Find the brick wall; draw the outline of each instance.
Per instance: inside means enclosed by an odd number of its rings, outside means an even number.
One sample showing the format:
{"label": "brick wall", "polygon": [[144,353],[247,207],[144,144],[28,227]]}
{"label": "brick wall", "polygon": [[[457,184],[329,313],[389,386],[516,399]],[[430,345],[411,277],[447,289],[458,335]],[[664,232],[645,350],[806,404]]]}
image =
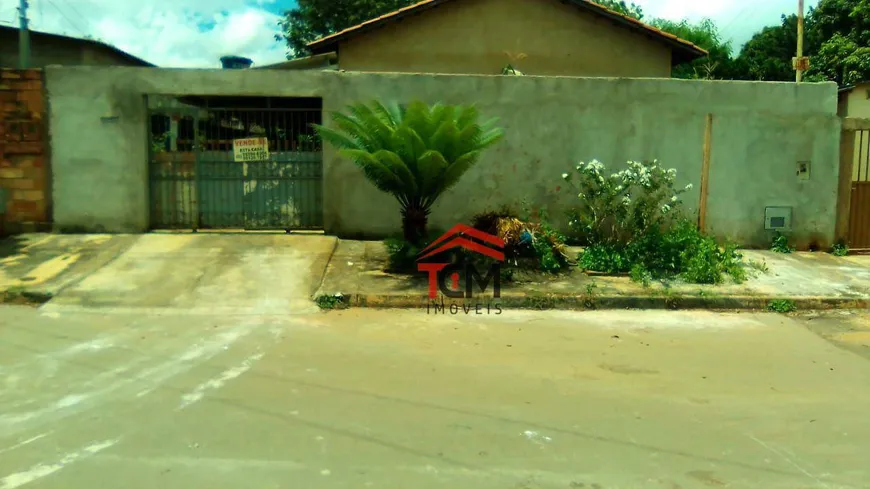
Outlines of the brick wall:
{"label": "brick wall", "polygon": [[40,231],[50,229],[50,183],[48,163],[47,125],[45,95],[42,69],[22,70],[0,69],[0,187],[6,191],[6,212],[0,219],[2,226],[0,232],[9,233]]}

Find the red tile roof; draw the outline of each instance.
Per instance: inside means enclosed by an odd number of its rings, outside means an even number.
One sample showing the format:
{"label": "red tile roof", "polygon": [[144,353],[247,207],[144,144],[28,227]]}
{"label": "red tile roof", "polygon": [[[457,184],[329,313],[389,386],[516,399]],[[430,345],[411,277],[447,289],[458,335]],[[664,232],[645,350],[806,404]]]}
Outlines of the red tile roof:
{"label": "red tile roof", "polygon": [[[612,10],[588,0],[559,0],[563,3],[568,3],[576,7],[602,16],[623,26],[644,34],[670,45],[674,48],[673,60],[675,64],[696,59],[708,55],[707,51],[688,41],[644,23],[631,17]],[[337,43],[353,36],[382,26],[388,22],[400,20],[406,16],[419,13],[452,0],[424,0],[419,2],[321,38],[307,44],[314,54],[333,50]]]}

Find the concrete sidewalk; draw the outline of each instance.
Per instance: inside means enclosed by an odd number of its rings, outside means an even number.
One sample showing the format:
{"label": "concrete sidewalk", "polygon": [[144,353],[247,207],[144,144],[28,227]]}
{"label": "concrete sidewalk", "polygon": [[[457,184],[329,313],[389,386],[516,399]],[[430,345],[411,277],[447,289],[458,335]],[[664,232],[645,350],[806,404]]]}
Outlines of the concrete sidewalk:
{"label": "concrete sidewalk", "polygon": [[[537,277],[534,281],[502,284],[500,303],[503,307],[541,309],[701,309],[726,310],[765,310],[774,299],[792,301],[798,309],[870,308],[870,256],[837,257],[826,253],[804,253],[782,254],[769,251],[743,250],[745,267],[750,278],[742,284],[727,283],[715,286],[678,283],[668,284],[654,283],[649,287],[633,282],[627,277],[593,276],[577,271],[566,275]],[[383,271],[387,262],[387,254],[382,242],[341,240],[330,262],[318,295],[342,294],[349,305],[363,307],[410,308],[425,307],[432,302],[427,297],[428,286],[425,274],[410,275],[390,274]],[[449,305],[452,301],[445,298],[444,303]]]}
{"label": "concrete sidewalk", "polygon": [[283,314],[317,310],[310,298],[321,282],[325,268],[336,245],[336,238],[322,235],[273,233],[152,233],[139,235],[26,235],[3,241],[3,268],[0,277],[0,290],[5,302],[40,303],[52,300],[52,304],[85,308],[101,308],[145,310],[182,310],[215,313],[272,313]]}
{"label": "concrete sidewalk", "polygon": [[135,243],[139,236],[134,235],[115,235],[101,234],[75,235],[35,233],[8,237],[0,241],[0,299],[4,302],[41,303],[49,300],[62,290],[82,280],[87,276],[114,260]]}

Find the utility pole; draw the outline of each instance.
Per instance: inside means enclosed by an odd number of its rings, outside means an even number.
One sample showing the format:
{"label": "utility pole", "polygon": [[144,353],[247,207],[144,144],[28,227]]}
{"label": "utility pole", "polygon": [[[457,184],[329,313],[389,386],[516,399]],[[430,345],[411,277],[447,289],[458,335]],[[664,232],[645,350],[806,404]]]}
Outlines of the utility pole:
{"label": "utility pole", "polygon": [[28,69],[30,64],[30,38],[29,34],[27,12],[28,4],[27,0],[20,0],[19,7],[19,69]]}
{"label": "utility pole", "polygon": [[793,64],[796,71],[796,82],[801,83],[803,72],[809,68],[809,60],[803,56],[804,32],[804,0],[798,0],[797,31],[797,52]]}

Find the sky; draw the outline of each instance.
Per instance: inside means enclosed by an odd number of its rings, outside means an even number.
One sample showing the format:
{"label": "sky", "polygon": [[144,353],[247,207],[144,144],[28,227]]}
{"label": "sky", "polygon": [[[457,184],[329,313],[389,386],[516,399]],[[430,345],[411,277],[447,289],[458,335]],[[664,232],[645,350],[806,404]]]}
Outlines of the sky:
{"label": "sky", "polygon": [[[281,13],[294,5],[294,0],[29,0],[29,13],[31,29],[76,37],[91,36],[162,67],[196,68],[220,67],[219,57],[231,54],[249,57],[258,65],[285,61],[285,46],[274,39]],[[763,26],[778,24],[781,14],[797,12],[797,0],[632,0],[643,8],[646,17],[659,17],[676,20],[687,19],[691,21],[710,18],[716,22],[725,39],[731,39],[736,50]],[[17,26],[19,0],[0,0],[0,24]],[[818,0],[806,0],[806,8],[817,5]]]}

